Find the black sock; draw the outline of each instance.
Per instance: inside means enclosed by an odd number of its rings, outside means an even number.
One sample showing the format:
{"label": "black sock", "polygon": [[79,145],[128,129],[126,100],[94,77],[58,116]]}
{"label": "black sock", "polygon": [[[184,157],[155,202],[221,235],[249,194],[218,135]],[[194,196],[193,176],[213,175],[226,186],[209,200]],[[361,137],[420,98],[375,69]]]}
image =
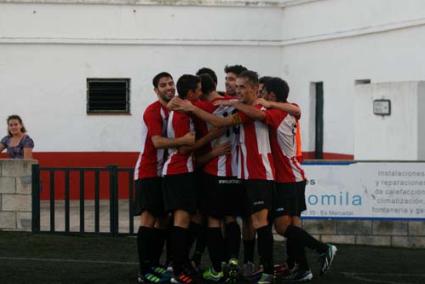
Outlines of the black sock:
{"label": "black sock", "polygon": [[168,227],[166,231],[167,231],[166,241],[165,245],[166,249],[166,265],[169,266],[172,264],[172,231],[173,233],[172,227]]}
{"label": "black sock", "polygon": [[299,268],[300,269],[305,271],[310,269],[304,248],[300,246],[299,246],[295,248],[296,252],[295,251],[296,263],[298,264]]}
{"label": "black sock", "polygon": [[286,262],[288,266],[289,269],[291,269],[294,267],[295,263],[295,249],[293,240],[288,238],[286,241],[286,251],[287,257]]}
{"label": "black sock", "polygon": [[192,259],[198,267],[200,265],[202,256],[205,250],[206,246],[207,230],[207,226],[206,226],[203,224],[202,224],[199,232],[198,237],[196,241],[196,245],[193,254]]}
{"label": "black sock", "polygon": [[152,228],[141,226],[140,225],[137,235],[137,245],[139,260],[139,264],[140,272],[141,274],[145,274],[147,270],[152,264],[152,251],[150,247],[151,243],[152,242],[154,233]]}
{"label": "black sock", "polygon": [[258,251],[260,258],[260,262],[263,266],[264,272],[268,274],[273,274],[273,238],[272,231],[270,226],[264,226],[256,230],[258,235]]}
{"label": "black sock", "polygon": [[202,225],[194,222],[190,222],[189,229],[190,234],[189,235],[188,242],[189,248],[192,248],[194,242],[197,240],[202,229]]}
{"label": "black sock", "polygon": [[184,264],[188,262],[187,246],[182,244],[188,244],[189,231],[188,229],[176,226],[174,226],[172,230],[172,236],[171,240],[172,244],[172,258],[173,268],[175,275],[179,275],[182,272]]}
{"label": "black sock", "polygon": [[233,258],[234,258],[238,259],[239,257],[240,246],[241,240],[241,230],[239,224],[236,222],[233,222],[225,224],[225,245],[228,259]]}
{"label": "black sock", "polygon": [[292,238],[296,243],[301,245],[303,247],[307,247],[320,253],[326,252],[327,248],[327,245],[319,241],[314,238],[308,233],[301,228],[297,227],[298,226],[289,225],[286,230],[284,234],[284,235],[287,239]]}
{"label": "black sock", "polygon": [[221,228],[208,228],[207,233],[207,242],[209,255],[214,269],[217,273],[221,271],[221,262],[224,261],[224,240],[222,235]]}
{"label": "black sock", "polygon": [[159,265],[160,263],[160,258],[162,254],[164,246],[167,236],[167,230],[163,229],[159,229],[155,228],[154,231],[153,241],[152,246],[153,251],[152,252],[152,261],[154,265]]}
{"label": "black sock", "polygon": [[252,240],[243,240],[244,252],[244,263],[251,262],[253,263],[254,261],[255,240],[255,238]]}

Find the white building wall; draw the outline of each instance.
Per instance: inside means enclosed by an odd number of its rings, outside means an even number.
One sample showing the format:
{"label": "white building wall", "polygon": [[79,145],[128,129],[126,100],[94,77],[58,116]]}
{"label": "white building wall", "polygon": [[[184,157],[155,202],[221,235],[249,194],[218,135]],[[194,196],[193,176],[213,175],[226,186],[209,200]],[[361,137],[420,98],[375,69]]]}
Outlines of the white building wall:
{"label": "white building wall", "polygon": [[[379,160],[417,160],[419,157],[419,148],[425,147],[418,144],[418,99],[420,95],[419,82],[401,82],[397,83],[382,83],[356,86],[355,101],[355,109],[354,146],[354,155],[356,159],[362,160],[366,159]],[[373,113],[373,100],[386,99],[391,101],[391,114],[387,116],[377,115]]]}
{"label": "white building wall", "polygon": [[[220,89],[224,89],[224,65],[229,64],[242,64],[261,73],[280,74],[281,48],[273,43],[281,34],[280,9],[235,7],[180,7],[158,6],[53,4],[2,4],[0,11],[0,91],[2,104],[0,104],[0,121],[4,121],[9,114],[16,113],[22,115],[30,134],[36,140],[36,151],[138,151],[140,142],[139,132],[141,114],[146,106],[155,100],[151,81],[153,76],[162,71],[170,71],[176,78],[185,73],[194,73],[201,67],[207,66],[217,71]],[[131,115],[86,115],[86,78],[131,78]],[[5,133],[6,124],[2,124],[0,129]],[[15,98],[8,100],[9,95]]]}
{"label": "white building wall", "polygon": [[[26,94],[0,105],[0,121],[12,112],[22,114],[33,136],[37,139],[37,151],[137,151],[139,138],[137,134],[139,117],[144,108],[153,98],[151,79],[157,72],[168,70],[177,78],[180,74],[194,72],[200,67],[208,66],[216,70],[219,77],[219,88],[224,89],[223,67],[227,64],[242,64],[264,75],[283,76],[291,86],[290,100],[299,103],[303,109],[302,130],[304,151],[314,151],[314,110],[310,87],[311,82],[324,81],[324,152],[354,155],[354,114],[355,79],[371,79],[373,83],[380,82],[424,80],[425,74],[425,0],[322,0],[228,1],[211,0],[197,1],[186,0],[176,2],[149,0],[128,1],[124,0],[0,0],[0,94],[2,102],[11,94]],[[86,115],[85,111],[86,97],[86,80],[90,77],[118,77],[131,78],[131,115],[123,116]],[[418,140],[425,139],[425,134],[419,129]]]}
{"label": "white building wall", "polygon": [[[141,114],[146,106],[156,99],[151,81],[154,75],[164,70],[170,71],[176,79],[184,73],[195,73],[200,67],[207,66],[216,69],[222,86],[224,79],[223,65],[227,62],[243,63],[261,72],[269,72],[270,68],[269,63],[280,57],[279,48],[267,48],[267,52],[261,58],[252,56],[257,52],[257,47],[246,47],[235,49],[231,47],[195,47],[191,46],[181,47],[106,46],[82,45],[50,45],[46,46],[26,45],[9,45],[1,47],[8,55],[2,66],[8,66],[7,70],[0,70],[2,77],[0,92],[6,95],[1,99],[8,102],[0,106],[1,121],[5,120],[7,115],[14,113],[21,114],[31,134],[37,142],[37,151],[138,151],[140,140],[139,134]],[[105,78],[131,78],[131,115],[86,115],[86,78]],[[277,64],[272,66],[273,73],[278,74],[281,67]],[[7,100],[8,94],[13,95],[15,99]]]}
{"label": "white building wall", "polygon": [[418,160],[425,160],[425,83],[421,82],[418,87],[418,102],[417,106],[418,110],[418,122],[417,126],[418,136]]}
{"label": "white building wall", "polygon": [[425,42],[425,30],[424,26],[425,8],[425,1],[380,1],[322,0],[303,5],[284,8],[283,26],[292,28],[283,29],[283,77],[287,79],[291,87],[290,97],[304,108],[303,128],[304,150],[314,152],[314,121],[310,90],[310,82],[324,81],[324,152],[343,153],[354,154],[354,113],[355,79],[369,79],[373,82],[408,81],[424,80],[425,74],[425,54],[422,47]]}

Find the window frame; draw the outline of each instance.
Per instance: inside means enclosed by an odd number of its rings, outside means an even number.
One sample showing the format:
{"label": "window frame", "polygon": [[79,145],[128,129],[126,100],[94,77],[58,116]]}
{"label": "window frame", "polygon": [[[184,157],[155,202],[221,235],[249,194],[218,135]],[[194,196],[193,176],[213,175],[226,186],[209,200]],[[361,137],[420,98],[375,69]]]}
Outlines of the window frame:
{"label": "window frame", "polygon": [[[131,115],[130,95],[131,89],[131,78],[118,78],[116,77],[114,78],[86,78],[86,114],[89,115]],[[121,82],[125,83],[125,103],[126,105],[125,110],[116,110],[118,109],[110,110],[96,110],[90,109],[90,104],[91,100],[90,95],[90,83],[98,83],[103,82],[105,83],[112,82],[114,83]]]}

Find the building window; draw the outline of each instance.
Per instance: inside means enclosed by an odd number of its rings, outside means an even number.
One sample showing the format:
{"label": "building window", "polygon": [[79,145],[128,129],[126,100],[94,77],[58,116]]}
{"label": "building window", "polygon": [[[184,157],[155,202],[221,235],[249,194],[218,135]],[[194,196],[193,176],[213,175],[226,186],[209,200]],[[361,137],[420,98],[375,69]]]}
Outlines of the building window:
{"label": "building window", "polygon": [[130,113],[130,79],[99,79],[87,78],[87,114],[98,114],[102,113],[113,114],[126,114]]}
{"label": "building window", "polygon": [[371,80],[369,79],[357,79],[359,80],[355,80],[355,85],[360,85],[371,84]]}

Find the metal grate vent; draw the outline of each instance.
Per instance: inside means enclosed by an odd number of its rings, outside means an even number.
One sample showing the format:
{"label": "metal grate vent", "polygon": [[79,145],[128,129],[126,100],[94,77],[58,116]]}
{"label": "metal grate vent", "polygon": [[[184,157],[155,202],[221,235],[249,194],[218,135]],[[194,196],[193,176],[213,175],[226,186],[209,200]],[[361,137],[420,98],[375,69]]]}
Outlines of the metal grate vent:
{"label": "metal grate vent", "polygon": [[129,101],[130,85],[130,79],[87,79],[87,113],[129,113],[130,111]]}

